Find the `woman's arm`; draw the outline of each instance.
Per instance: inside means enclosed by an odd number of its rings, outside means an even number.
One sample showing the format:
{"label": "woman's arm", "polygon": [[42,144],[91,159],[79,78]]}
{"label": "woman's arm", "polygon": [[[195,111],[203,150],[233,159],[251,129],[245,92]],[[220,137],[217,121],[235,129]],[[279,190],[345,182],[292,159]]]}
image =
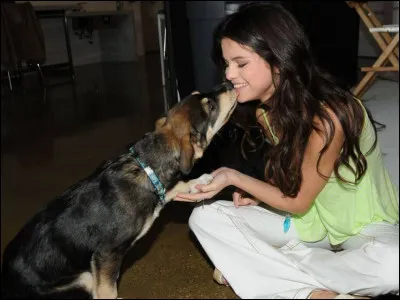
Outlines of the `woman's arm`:
{"label": "woman's arm", "polygon": [[[323,135],[313,129],[306,147],[302,166],[303,180],[299,192],[295,198],[289,197],[284,197],[281,191],[277,188],[267,183],[229,168],[221,168],[212,173],[214,179],[209,185],[200,185],[199,188],[202,192],[197,194],[178,194],[175,200],[180,201],[197,201],[211,198],[227,186],[233,185],[252,195],[255,198],[277,209],[291,213],[298,214],[302,214],[308,211],[314,200],[326,184],[327,180],[319,175],[317,168],[317,164],[320,153],[325,143]],[[332,173],[334,169],[334,163],[340,152],[344,141],[344,135],[340,123],[334,114],[330,112],[332,118],[335,126],[335,133],[332,142],[322,157],[319,166],[319,171],[324,175],[329,177]],[[322,120],[316,119],[316,125],[322,129]],[[330,130],[326,123],[326,129],[324,130]]]}

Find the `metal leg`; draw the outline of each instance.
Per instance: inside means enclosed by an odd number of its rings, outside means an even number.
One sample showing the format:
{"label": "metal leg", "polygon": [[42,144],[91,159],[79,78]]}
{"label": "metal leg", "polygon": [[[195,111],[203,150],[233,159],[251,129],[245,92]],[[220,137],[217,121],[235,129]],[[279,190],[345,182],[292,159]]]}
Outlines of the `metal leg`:
{"label": "metal leg", "polygon": [[178,81],[176,78],[176,82],[177,90],[176,88],[177,96],[177,102],[180,102],[181,100],[180,93],[179,92],[179,88]]}
{"label": "metal leg", "polygon": [[40,66],[40,64],[36,64],[36,65],[38,69],[41,81],[43,88],[43,103],[46,103],[47,97],[47,86],[46,86],[42,70]]}
{"label": "metal leg", "polygon": [[165,36],[166,38],[165,29],[165,15],[159,12],[157,15],[158,30],[159,44],[160,59],[161,67],[161,74],[162,84],[164,103],[164,110],[165,114],[167,114],[169,107],[167,96],[166,84],[166,80],[165,59],[166,55],[165,46]]}
{"label": "metal leg", "polygon": [[[162,12],[158,12],[157,16],[158,26],[159,48],[160,54],[161,70],[162,82],[164,101],[164,108],[166,115],[169,109],[169,103],[170,99],[168,99],[171,95],[171,80],[168,68],[168,64],[165,63],[170,59],[167,52],[167,28],[165,22],[165,14]],[[179,90],[178,81],[176,78],[175,82],[176,86],[177,102],[181,101]]]}
{"label": "metal leg", "polygon": [[13,91],[12,80],[11,79],[11,75],[9,70],[7,70],[9,84],[10,90]]}
{"label": "metal leg", "polygon": [[72,57],[71,47],[70,40],[68,24],[68,21],[67,14],[64,10],[64,17],[63,21],[65,37],[66,44],[68,56],[69,64],[71,75],[72,80],[75,80],[75,75]]}
{"label": "metal leg", "polygon": [[44,86],[45,82],[44,84],[44,78],[43,73],[41,69],[40,64],[36,64],[36,65],[38,69],[41,81]]}

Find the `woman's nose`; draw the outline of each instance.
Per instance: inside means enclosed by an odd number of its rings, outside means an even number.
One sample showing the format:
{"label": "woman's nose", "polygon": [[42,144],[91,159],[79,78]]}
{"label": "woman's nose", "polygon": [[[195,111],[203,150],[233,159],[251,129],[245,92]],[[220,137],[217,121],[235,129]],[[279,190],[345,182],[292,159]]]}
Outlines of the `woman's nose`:
{"label": "woman's nose", "polygon": [[225,75],[227,80],[231,81],[237,77],[237,70],[234,69],[236,68],[230,67],[226,67],[225,71]]}

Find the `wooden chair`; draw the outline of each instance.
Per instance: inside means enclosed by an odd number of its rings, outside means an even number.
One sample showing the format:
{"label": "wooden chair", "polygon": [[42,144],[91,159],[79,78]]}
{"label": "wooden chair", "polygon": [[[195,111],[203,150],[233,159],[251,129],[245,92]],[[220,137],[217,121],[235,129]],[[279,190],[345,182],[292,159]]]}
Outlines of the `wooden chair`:
{"label": "wooden chair", "polygon": [[[352,8],[354,8],[367,28],[378,44],[382,51],[381,54],[372,66],[361,68],[361,71],[366,73],[354,89],[353,93],[355,96],[360,98],[372,84],[376,78],[378,72],[399,72],[399,52],[398,48],[399,38],[399,25],[384,25],[378,20],[376,16],[366,3],[367,1],[360,2],[352,1],[345,1]],[[392,37],[389,33],[396,34]],[[389,62],[391,65],[384,65]]]}

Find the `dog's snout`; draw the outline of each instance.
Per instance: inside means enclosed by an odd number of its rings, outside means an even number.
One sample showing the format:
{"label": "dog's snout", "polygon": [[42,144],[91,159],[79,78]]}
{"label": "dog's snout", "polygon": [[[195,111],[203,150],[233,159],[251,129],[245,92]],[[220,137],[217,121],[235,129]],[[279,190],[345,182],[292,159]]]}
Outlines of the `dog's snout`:
{"label": "dog's snout", "polygon": [[228,91],[233,90],[234,88],[233,84],[229,81],[225,81],[224,80],[223,85],[226,89]]}
{"label": "dog's snout", "polygon": [[224,81],[218,85],[214,87],[213,92],[213,93],[217,95],[220,94],[230,91],[232,91],[234,89],[233,84],[229,81]]}

